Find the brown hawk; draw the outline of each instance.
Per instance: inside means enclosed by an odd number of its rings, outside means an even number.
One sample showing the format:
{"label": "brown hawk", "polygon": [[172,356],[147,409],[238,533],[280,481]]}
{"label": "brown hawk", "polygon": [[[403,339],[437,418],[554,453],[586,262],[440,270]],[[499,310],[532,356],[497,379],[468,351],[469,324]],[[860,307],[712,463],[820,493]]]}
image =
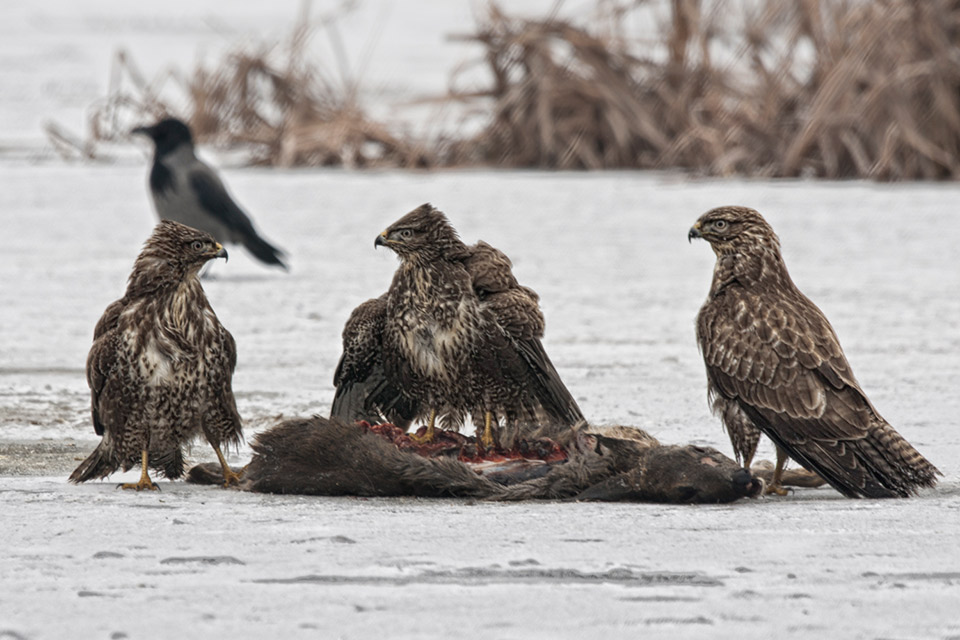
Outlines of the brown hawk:
{"label": "brown hawk", "polygon": [[778,458],[772,489],[781,494],[780,480],[787,455],[818,475],[847,497],[905,497],[936,483],[939,471],[880,416],[856,381],[835,333],[825,316],[793,283],[782,260],[778,236],[758,212],[744,207],[720,207],[707,212],[693,225],[688,237],[708,240],[717,257],[710,293],[697,318],[698,343],[706,365],[709,395],[729,434],[738,460],[749,466],[762,431],[777,445]]}
{"label": "brown hawk", "polygon": [[502,419],[511,439],[525,426],[533,424],[558,428],[582,422],[582,414],[541,345],[545,325],[536,293],[516,282],[508,257],[485,242],[465,246],[442,212],[425,204],[391,225],[376,238],[375,245],[389,247],[402,260],[387,294],[356,309],[344,331],[344,352],[335,377],[334,417],[356,419],[373,407],[388,419],[409,422],[413,419],[428,417],[427,439],[431,438],[437,415],[452,424],[460,424],[468,414],[484,426],[481,440],[488,447],[494,443],[493,425]]}
{"label": "brown hawk", "polygon": [[148,474],[148,466],[174,479],[183,475],[182,446],[201,432],[216,451],[227,484],[238,480],[221,453],[221,445],[237,444],[241,437],[241,423],[230,384],[236,361],[236,346],[231,334],[220,324],[203,291],[198,276],[201,267],[213,258],[228,256],[225,250],[209,234],[166,219],[157,225],[134,264],[125,295],[108,307],[96,326],[86,366],[87,380],[91,389],[93,426],[102,441],[69,478],[74,483],[107,476],[122,467],[124,471],[139,464],[141,468],[140,481],[121,486],[138,490],[156,488]]}

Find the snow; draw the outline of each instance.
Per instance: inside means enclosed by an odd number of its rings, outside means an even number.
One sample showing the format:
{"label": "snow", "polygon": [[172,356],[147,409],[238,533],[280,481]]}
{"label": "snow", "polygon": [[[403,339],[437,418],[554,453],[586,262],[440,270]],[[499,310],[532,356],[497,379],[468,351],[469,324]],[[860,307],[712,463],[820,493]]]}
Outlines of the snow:
{"label": "snow", "polygon": [[[952,637],[959,636],[960,561],[955,547],[960,518],[960,325],[959,185],[695,180],[671,173],[413,172],[286,171],[226,168],[225,180],[266,236],[290,253],[291,273],[266,269],[234,247],[228,264],[219,261],[204,284],[216,313],[237,340],[239,356],[234,385],[248,440],[280,418],[328,412],[343,323],[355,305],[386,290],[397,260],[372,246],[375,236],[393,220],[427,200],[446,211],[466,242],[484,239],[512,257],[519,280],[539,292],[547,320],[546,349],[592,423],[640,425],[665,442],[693,442],[731,451],[726,436],[707,407],[703,369],[692,322],[708,288],[714,256],[705,243],[686,243],[687,229],[704,210],[723,204],[745,204],[760,209],[779,233],[792,278],[829,316],[861,383],[882,415],[946,474],[940,486],[912,500],[852,501],[825,487],[726,506],[544,503],[492,504],[450,500],[372,500],[263,496],[162,481],[160,494],[116,491],[134,472],[76,487],[65,477],[95,445],[83,368],[94,325],[107,304],[122,294],[131,265],[154,223],[146,192],[146,158],[138,151],[113,165],[67,166],[40,152],[29,157],[0,150],[0,336],[0,638],[301,637],[637,637]],[[106,68],[113,25],[137,43],[158,9],[126,12],[102,26],[118,3],[99,2],[90,8],[41,11],[28,3],[10,3],[8,23],[0,28],[0,88],[16,98],[0,106],[0,140],[38,150],[39,116],[76,114],[91,94],[71,89],[60,103],[51,82],[102,90],[90,76]],[[190,2],[157,36],[182,55],[187,43],[212,37],[208,21],[183,34],[188,18],[213,14],[210,2]],[[282,28],[289,16],[245,7],[223,24],[230,35],[255,25]],[[190,460],[214,460],[210,447],[197,442]],[[42,82],[25,78],[21,62],[41,71]],[[250,457],[247,445],[229,456],[236,463]]]}
{"label": "snow", "polygon": [[[706,407],[704,373],[693,335],[693,319],[707,289],[713,258],[707,244],[685,242],[688,226],[709,206],[735,202],[756,206],[779,231],[792,276],[832,320],[861,382],[880,411],[947,475],[939,488],[911,501],[848,501],[827,488],[722,507],[561,504],[492,505],[459,501],[330,499],[249,495],[167,481],[158,495],[115,491],[132,473],[77,487],[66,484],[67,472],[94,446],[83,367],[93,325],[105,306],[121,293],[133,259],[153,224],[145,192],[144,166],[78,167],[5,167],[8,187],[0,193],[5,229],[0,245],[4,306],[0,355],[0,444],[25,443],[57,451],[0,478],[5,548],[0,561],[0,625],[24,637],[187,634],[367,637],[386,628],[394,638],[486,633],[497,637],[549,637],[647,630],[676,637],[834,634],[852,637],[928,637],[960,634],[955,612],[960,576],[954,542],[960,519],[958,447],[958,300],[956,186],[687,180],[671,174],[428,173],[229,170],[226,179],[265,232],[291,253],[292,273],[265,269],[236,249],[204,284],[215,309],[238,342],[239,360],[234,386],[249,438],[278,417],[328,412],[341,326],[354,305],[385,290],[397,261],[372,245],[379,230],[426,199],[446,210],[466,241],[484,238],[513,257],[518,278],[540,292],[547,319],[546,348],[591,421],[640,425],[666,442],[697,442],[730,451],[725,435]],[[198,442],[192,459],[213,460],[209,447]],[[232,460],[249,457],[245,446]]]}

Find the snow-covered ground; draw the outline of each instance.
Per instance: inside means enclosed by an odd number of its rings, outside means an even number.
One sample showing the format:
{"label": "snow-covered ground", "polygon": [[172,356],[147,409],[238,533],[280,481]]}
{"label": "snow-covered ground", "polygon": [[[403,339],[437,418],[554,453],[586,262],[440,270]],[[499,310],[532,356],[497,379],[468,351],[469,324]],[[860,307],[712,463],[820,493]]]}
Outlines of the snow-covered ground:
{"label": "snow-covered ground", "polygon": [[[465,501],[371,500],[261,496],[161,481],[162,493],[138,494],[114,490],[133,473],[78,487],[65,483],[70,470],[95,446],[83,367],[94,325],[107,304],[122,294],[132,262],[155,222],[146,196],[146,158],[99,166],[69,166],[21,148],[38,149],[40,118],[52,114],[66,121],[96,94],[118,31],[159,61],[167,59],[146,33],[157,29],[177,60],[192,37],[211,37],[210,3],[188,2],[164,22],[160,9],[116,16],[126,2],[54,6],[10,2],[0,23],[0,141],[0,204],[0,638],[123,637],[498,637],[852,637],[920,638],[960,636],[960,556],[956,544],[960,529],[960,217],[960,186],[692,180],[674,174],[493,172],[385,172],[226,170],[227,182],[267,236],[290,253],[290,274],[262,268],[236,247],[204,283],[213,306],[238,343],[239,360],[234,384],[248,439],[282,417],[328,412],[342,324],[356,304],[385,290],[397,263],[392,254],[372,248],[375,235],[399,216],[427,200],[446,211],[466,242],[484,239],[511,255],[520,281],[539,291],[547,319],[546,348],[586,414],[596,424],[625,423],[644,427],[665,442],[695,442],[731,450],[718,421],[709,414],[692,322],[709,286],[713,255],[706,243],[686,243],[688,226],[708,207],[735,203],[757,207],[780,234],[787,263],[796,282],[830,317],[861,383],[883,415],[946,474],[940,487],[912,500],[850,501],[825,488],[720,507],[584,504],[477,504]],[[243,8],[215,25],[231,35],[250,26],[282,28],[288,16]],[[198,442],[190,459],[211,460],[213,452]],[[449,28],[423,36],[439,43]],[[249,457],[246,445],[232,459]]]}
{"label": "snow-covered ground", "polygon": [[[548,323],[546,347],[588,417],[595,422],[639,424],[667,442],[699,442],[730,450],[718,422],[708,414],[703,369],[693,336],[693,319],[708,287],[713,256],[706,243],[687,244],[686,231],[700,213],[715,204],[742,203],[758,207],[779,231],[794,279],[831,317],[862,384],[886,418],[946,473],[942,487],[911,501],[844,501],[828,488],[723,507],[548,504],[495,505],[437,501],[328,499],[255,496],[163,481],[160,495],[116,492],[115,481],[70,487],[65,475],[94,446],[83,367],[93,325],[106,305],[121,294],[133,259],[152,226],[142,167],[5,167],[0,273],[4,294],[0,356],[0,446],[19,458],[0,458],[4,550],[0,556],[0,625],[24,637],[192,634],[366,636],[387,628],[393,637],[464,633],[524,637],[655,631],[674,637],[830,633],[851,637],[944,637],[959,634],[960,563],[955,546],[960,519],[958,380],[960,376],[960,274],[956,265],[960,228],[953,206],[960,193],[954,185],[885,186],[850,184],[690,181],[668,175],[462,172],[412,173],[229,171],[226,178],[267,234],[291,254],[292,273],[266,270],[237,249],[204,285],[218,314],[238,340],[239,360],[234,386],[249,438],[279,417],[328,411],[342,325],[354,305],[385,290],[397,262],[372,246],[377,233],[401,214],[428,199],[446,211],[467,241],[483,238],[512,256],[519,279],[540,292]],[[194,460],[213,458],[206,445],[196,445]]]}

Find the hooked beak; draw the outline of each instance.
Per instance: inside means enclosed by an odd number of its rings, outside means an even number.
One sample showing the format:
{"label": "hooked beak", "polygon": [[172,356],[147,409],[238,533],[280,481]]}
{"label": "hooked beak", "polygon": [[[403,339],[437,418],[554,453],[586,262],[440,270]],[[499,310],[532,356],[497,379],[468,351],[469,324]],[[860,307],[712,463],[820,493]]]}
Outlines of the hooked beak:
{"label": "hooked beak", "polygon": [[701,224],[698,220],[691,228],[688,233],[688,243],[692,242],[692,239],[696,238],[700,239],[703,237],[700,231]]}
{"label": "hooked beak", "polygon": [[225,262],[228,262],[228,252],[221,244],[217,243],[216,246],[217,251],[213,258],[224,258]]}
{"label": "hooked beak", "polygon": [[141,126],[135,128],[130,131],[130,135],[143,135],[152,138],[153,131],[151,126]]}
{"label": "hooked beak", "polygon": [[379,234],[376,238],[374,244],[375,249],[379,246],[387,246],[387,231],[385,230]]}

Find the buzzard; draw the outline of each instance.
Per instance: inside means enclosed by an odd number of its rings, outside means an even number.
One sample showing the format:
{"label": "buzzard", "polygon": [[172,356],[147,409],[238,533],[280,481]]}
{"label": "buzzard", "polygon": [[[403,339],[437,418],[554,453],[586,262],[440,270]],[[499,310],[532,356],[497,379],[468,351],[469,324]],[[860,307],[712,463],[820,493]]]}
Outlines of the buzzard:
{"label": "buzzard", "polygon": [[483,423],[482,442],[487,447],[494,445],[493,426],[503,420],[513,431],[531,423],[556,427],[570,426],[584,420],[578,405],[564,385],[541,344],[545,324],[536,293],[515,281],[508,256],[482,241],[471,247],[463,243],[443,213],[426,203],[398,220],[376,238],[375,246],[388,246],[402,261],[386,294],[355,309],[344,331],[344,351],[336,372],[333,417],[353,419],[375,413],[407,425],[414,419],[429,417],[425,439],[432,439],[436,417],[457,425],[469,414],[477,424]]}
{"label": "buzzard", "polygon": [[227,251],[207,233],[165,219],[157,225],[134,264],[125,295],[108,306],[96,326],[86,366],[87,380],[91,390],[93,426],[103,440],[69,477],[76,484],[141,465],[140,482],[121,485],[124,489],[156,489],[147,472],[150,466],[172,479],[183,475],[182,446],[201,432],[214,448],[220,462],[226,485],[238,480],[221,453],[221,445],[237,444],[241,437],[241,422],[230,385],[236,362],[235,341],[229,332],[220,324],[203,291],[198,276],[201,267],[215,257],[227,258]]}
{"label": "buzzard", "polygon": [[882,418],[858,384],[833,329],[824,315],[794,284],[781,257],[779,239],[765,219],[753,209],[732,206],[713,209],[700,217],[687,236],[707,240],[717,256],[710,293],[697,318],[697,340],[707,368],[709,397],[728,432],[738,459],[750,465],[761,431],[776,443],[778,456],[771,490],[783,494],[780,481],[787,455],[818,474],[846,497],[908,497],[922,487],[934,486],[940,472]]}

